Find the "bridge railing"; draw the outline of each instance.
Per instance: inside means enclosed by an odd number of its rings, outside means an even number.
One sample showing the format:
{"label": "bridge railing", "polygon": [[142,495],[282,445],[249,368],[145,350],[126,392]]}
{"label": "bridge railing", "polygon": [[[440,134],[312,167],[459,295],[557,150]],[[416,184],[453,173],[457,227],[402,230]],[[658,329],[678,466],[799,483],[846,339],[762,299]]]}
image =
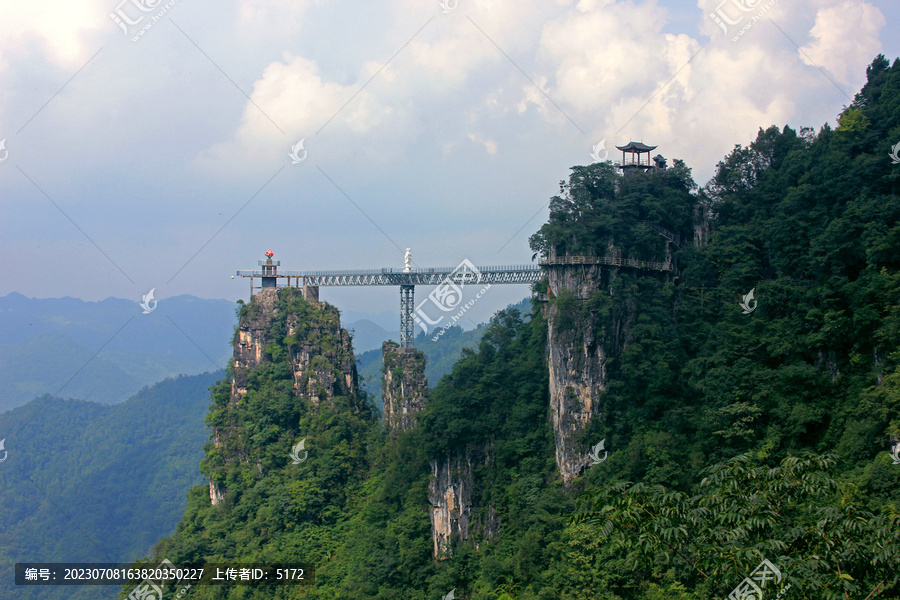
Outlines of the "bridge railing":
{"label": "bridge railing", "polygon": [[634,259],[611,256],[571,256],[568,255],[559,257],[542,259],[538,260],[540,265],[566,265],[589,264],[600,264],[616,266],[624,266],[642,269],[646,269],[664,271],[671,271],[672,267],[671,263],[667,262],[645,261]]}
{"label": "bridge railing", "polygon": [[[308,271],[280,271],[274,276],[281,277],[326,277],[359,276],[398,275],[407,274],[440,275],[449,275],[459,268],[455,267],[417,268],[406,271],[403,267],[397,268],[365,269],[324,270]],[[537,271],[541,268],[535,264],[523,265],[479,266],[474,267],[483,274],[528,271]],[[245,270],[236,271],[236,276],[249,277],[261,277],[266,276],[262,271],[258,270],[251,271]]]}

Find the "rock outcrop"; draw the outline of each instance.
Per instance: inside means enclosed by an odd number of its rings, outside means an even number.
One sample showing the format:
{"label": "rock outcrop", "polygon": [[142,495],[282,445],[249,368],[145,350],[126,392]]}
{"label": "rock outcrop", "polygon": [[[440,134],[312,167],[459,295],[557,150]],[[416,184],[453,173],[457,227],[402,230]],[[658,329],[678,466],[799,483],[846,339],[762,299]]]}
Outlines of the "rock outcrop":
{"label": "rock outcrop", "polygon": [[[551,302],[548,311],[548,349],[550,412],[556,443],[556,461],[564,484],[568,485],[583,469],[589,461],[586,451],[578,446],[577,439],[588,423],[599,411],[599,396],[607,387],[605,340],[595,338],[594,319],[579,317],[580,313],[562,315],[559,303]],[[589,299],[596,293],[608,290],[614,270],[600,265],[555,265],[547,269],[551,297],[557,297],[564,293],[572,294],[577,304]],[[571,306],[561,310],[571,310]]]}
{"label": "rock outcrop", "polygon": [[[307,399],[314,407],[340,396],[357,398],[358,378],[349,332],[341,328],[338,309],[313,299],[308,292],[295,288],[278,289],[266,288],[256,294],[242,312],[235,335],[233,369],[230,402],[235,407],[248,390],[252,372],[272,360],[270,345],[277,341],[281,354],[277,360],[290,360],[290,369],[293,376],[293,390],[298,399]],[[224,450],[225,460],[250,461],[244,449],[246,445],[239,442],[233,443],[229,436],[239,435],[214,428],[212,432],[212,446]],[[226,491],[223,483],[210,481],[210,501],[215,505],[223,499]],[[302,297],[300,307],[283,314],[281,307]]]}
{"label": "rock outcrop", "polygon": [[697,247],[703,247],[708,243],[710,236],[710,209],[706,204],[698,202],[693,208],[692,213],[692,223],[694,238],[694,245]]}
{"label": "rock outcrop", "polygon": [[467,451],[452,457],[446,456],[437,461],[431,461],[432,477],[429,486],[429,501],[432,506],[430,515],[433,543],[433,557],[449,556],[451,537],[455,535],[461,540],[468,540],[471,517],[473,480],[472,455]]}
{"label": "rock outcrop", "polygon": [[416,426],[415,416],[417,412],[424,408],[427,401],[428,391],[427,379],[425,375],[425,365],[426,361],[424,353],[414,348],[402,348],[395,342],[388,341],[383,343],[382,352],[384,368],[382,382],[383,412],[385,424],[391,434],[412,429]]}
{"label": "rock outcrop", "polygon": [[472,539],[476,548],[482,542],[494,539],[499,533],[500,519],[492,503],[482,504],[475,490],[474,470],[480,463],[492,467],[493,457],[491,450],[476,446],[468,446],[464,449],[443,456],[431,462],[432,477],[429,486],[428,500],[432,507],[430,513],[434,558],[448,558],[452,553],[451,541],[464,541]]}
{"label": "rock outcrop", "polygon": [[[358,377],[349,333],[341,328],[338,310],[326,304],[310,300],[310,304],[322,313],[318,318],[301,321],[301,317],[295,314],[286,315],[284,319],[293,374],[295,392],[299,395],[307,395],[315,403],[342,395],[355,395],[358,387]],[[264,349],[272,340],[273,324],[278,318],[278,293],[290,298],[303,294],[296,288],[281,289],[267,288],[255,295],[248,306],[246,316],[239,321],[234,348],[234,376],[232,388],[232,401],[236,402],[246,391],[248,374],[268,360]]]}

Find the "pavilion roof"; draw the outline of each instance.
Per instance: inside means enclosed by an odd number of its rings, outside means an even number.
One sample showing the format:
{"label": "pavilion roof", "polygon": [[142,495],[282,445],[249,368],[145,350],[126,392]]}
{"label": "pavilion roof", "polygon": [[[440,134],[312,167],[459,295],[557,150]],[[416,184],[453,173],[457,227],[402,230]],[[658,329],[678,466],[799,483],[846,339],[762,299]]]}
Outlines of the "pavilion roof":
{"label": "pavilion roof", "polygon": [[657,146],[650,146],[646,145],[641,142],[636,142],[630,141],[627,145],[623,146],[616,146],[616,148],[622,151],[627,152],[649,152],[657,148]]}

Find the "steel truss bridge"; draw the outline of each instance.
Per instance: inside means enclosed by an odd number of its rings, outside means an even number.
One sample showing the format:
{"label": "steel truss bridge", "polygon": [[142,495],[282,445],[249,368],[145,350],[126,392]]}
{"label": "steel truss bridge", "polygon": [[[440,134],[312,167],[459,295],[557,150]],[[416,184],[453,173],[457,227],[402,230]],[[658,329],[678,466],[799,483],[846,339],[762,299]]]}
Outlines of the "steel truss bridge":
{"label": "steel truss bridge", "polygon": [[[456,311],[461,303],[463,286],[471,287],[504,284],[531,284],[545,278],[545,268],[555,265],[582,264],[596,264],[662,271],[672,271],[670,263],[649,262],[609,257],[585,257],[567,256],[542,260],[536,265],[477,266],[466,260],[456,267],[424,268],[395,268],[316,271],[279,271],[280,261],[259,261],[260,270],[238,270],[236,276],[250,278],[251,298],[258,289],[292,287],[292,278],[295,286],[303,290],[305,297],[317,299],[319,286],[399,286],[401,297],[401,320],[400,343],[402,347],[413,347],[415,323],[435,325]],[[437,286],[417,308],[414,302],[415,285]],[[287,285],[279,284],[278,279],[287,279]],[[441,318],[432,321],[428,312]],[[423,307],[430,298],[434,306]],[[254,286],[254,279],[260,279],[260,286]]]}
{"label": "steel truss bridge", "polygon": [[[276,277],[296,278],[308,286],[381,286],[420,285],[439,286],[447,280],[457,284],[530,284],[542,279],[541,268],[537,265],[484,266],[479,267],[472,265],[467,268],[454,267],[422,268],[406,270],[390,268],[363,270],[303,271],[278,271]],[[243,277],[263,278],[268,276],[262,271],[237,271],[237,275]]]}

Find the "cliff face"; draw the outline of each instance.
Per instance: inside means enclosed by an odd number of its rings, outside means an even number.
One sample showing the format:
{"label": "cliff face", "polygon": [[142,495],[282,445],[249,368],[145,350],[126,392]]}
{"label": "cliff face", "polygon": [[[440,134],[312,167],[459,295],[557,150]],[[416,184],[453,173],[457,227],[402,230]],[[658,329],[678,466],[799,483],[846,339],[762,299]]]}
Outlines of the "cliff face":
{"label": "cliff face", "polygon": [[251,299],[247,316],[243,317],[239,322],[234,347],[234,375],[232,385],[232,402],[247,392],[247,375],[264,361],[264,348],[271,339],[270,331],[277,300],[276,289],[264,289]]}
{"label": "cliff face", "polygon": [[384,342],[382,350],[384,369],[382,384],[384,424],[393,435],[400,431],[406,431],[415,427],[415,414],[423,408],[427,402],[428,386],[425,374],[425,354],[413,348],[402,348],[394,342]]}
{"label": "cliff face", "polygon": [[340,327],[339,318],[324,324],[307,325],[298,323],[298,319],[294,314],[288,317],[288,335],[297,338],[298,342],[289,346],[294,382],[295,394],[306,395],[315,404],[332,399],[336,396],[355,396],[358,389],[358,376],[349,333]]}
{"label": "cliff face", "polygon": [[[598,396],[607,388],[607,357],[605,349],[611,340],[599,339],[594,336],[596,315],[583,316],[581,311],[571,311],[572,307],[562,307],[557,303],[551,302],[547,311],[548,321],[549,378],[551,419],[556,441],[556,462],[565,485],[569,484],[589,462],[586,449],[578,447],[577,437],[600,411]],[[579,306],[599,292],[606,294],[616,270],[596,265],[556,265],[547,269],[550,295],[556,297],[568,292],[574,296],[574,304]],[[624,336],[627,320],[619,318],[605,331],[621,340]]]}
{"label": "cliff face", "polygon": [[[301,312],[294,309],[282,314],[285,303],[307,295],[297,288],[276,290],[271,288],[262,290],[253,297],[243,312],[238,324],[234,345],[233,375],[229,405],[234,408],[248,392],[253,371],[273,361],[289,361],[293,382],[293,392],[299,401],[307,400],[314,406],[340,396],[356,398],[358,379],[350,336],[340,325],[339,313],[334,307],[311,299],[303,303]],[[220,451],[225,462],[233,460],[251,463],[246,441],[239,439],[241,433],[224,430],[214,426],[212,433],[212,446]],[[211,480],[209,486],[212,505],[221,502],[225,494],[224,485]],[[272,345],[285,349],[275,359],[272,355]],[[258,468],[263,468],[257,462],[253,461]]]}
{"label": "cliff face", "polygon": [[430,513],[433,543],[433,556],[438,557],[449,554],[451,537],[455,534],[462,540],[468,540],[471,520],[473,479],[473,468],[471,452],[465,451],[453,457],[445,456],[439,460],[431,462],[432,476],[429,486],[429,501],[432,506]]}
{"label": "cliff face", "polygon": [[477,540],[486,541],[494,538],[499,534],[500,520],[493,505],[488,504],[482,508],[474,491],[474,468],[481,463],[491,465],[493,458],[491,452],[476,447],[468,447],[449,456],[443,456],[438,460],[431,462],[432,477],[430,482],[428,499],[432,507],[430,513],[434,558],[446,558],[452,553],[451,540],[455,535],[460,540],[474,539],[476,549],[479,545]]}
{"label": "cliff face", "polygon": [[[434,558],[447,557],[451,552],[451,539],[468,540],[474,528],[479,539],[489,539],[495,536],[499,528],[499,520],[492,506],[488,508],[481,527],[473,525],[473,496],[474,480],[473,463],[488,457],[480,448],[468,448],[430,462],[432,475],[429,485],[428,499],[431,505],[430,517]],[[402,348],[394,342],[385,342],[382,347],[384,368],[383,380],[384,422],[391,435],[417,427],[416,414],[426,406],[428,395],[424,353],[413,348]]]}
{"label": "cliff face", "polygon": [[706,204],[698,203],[693,207],[692,214],[692,224],[694,236],[694,245],[697,247],[703,247],[708,243],[710,235],[710,210]]}

